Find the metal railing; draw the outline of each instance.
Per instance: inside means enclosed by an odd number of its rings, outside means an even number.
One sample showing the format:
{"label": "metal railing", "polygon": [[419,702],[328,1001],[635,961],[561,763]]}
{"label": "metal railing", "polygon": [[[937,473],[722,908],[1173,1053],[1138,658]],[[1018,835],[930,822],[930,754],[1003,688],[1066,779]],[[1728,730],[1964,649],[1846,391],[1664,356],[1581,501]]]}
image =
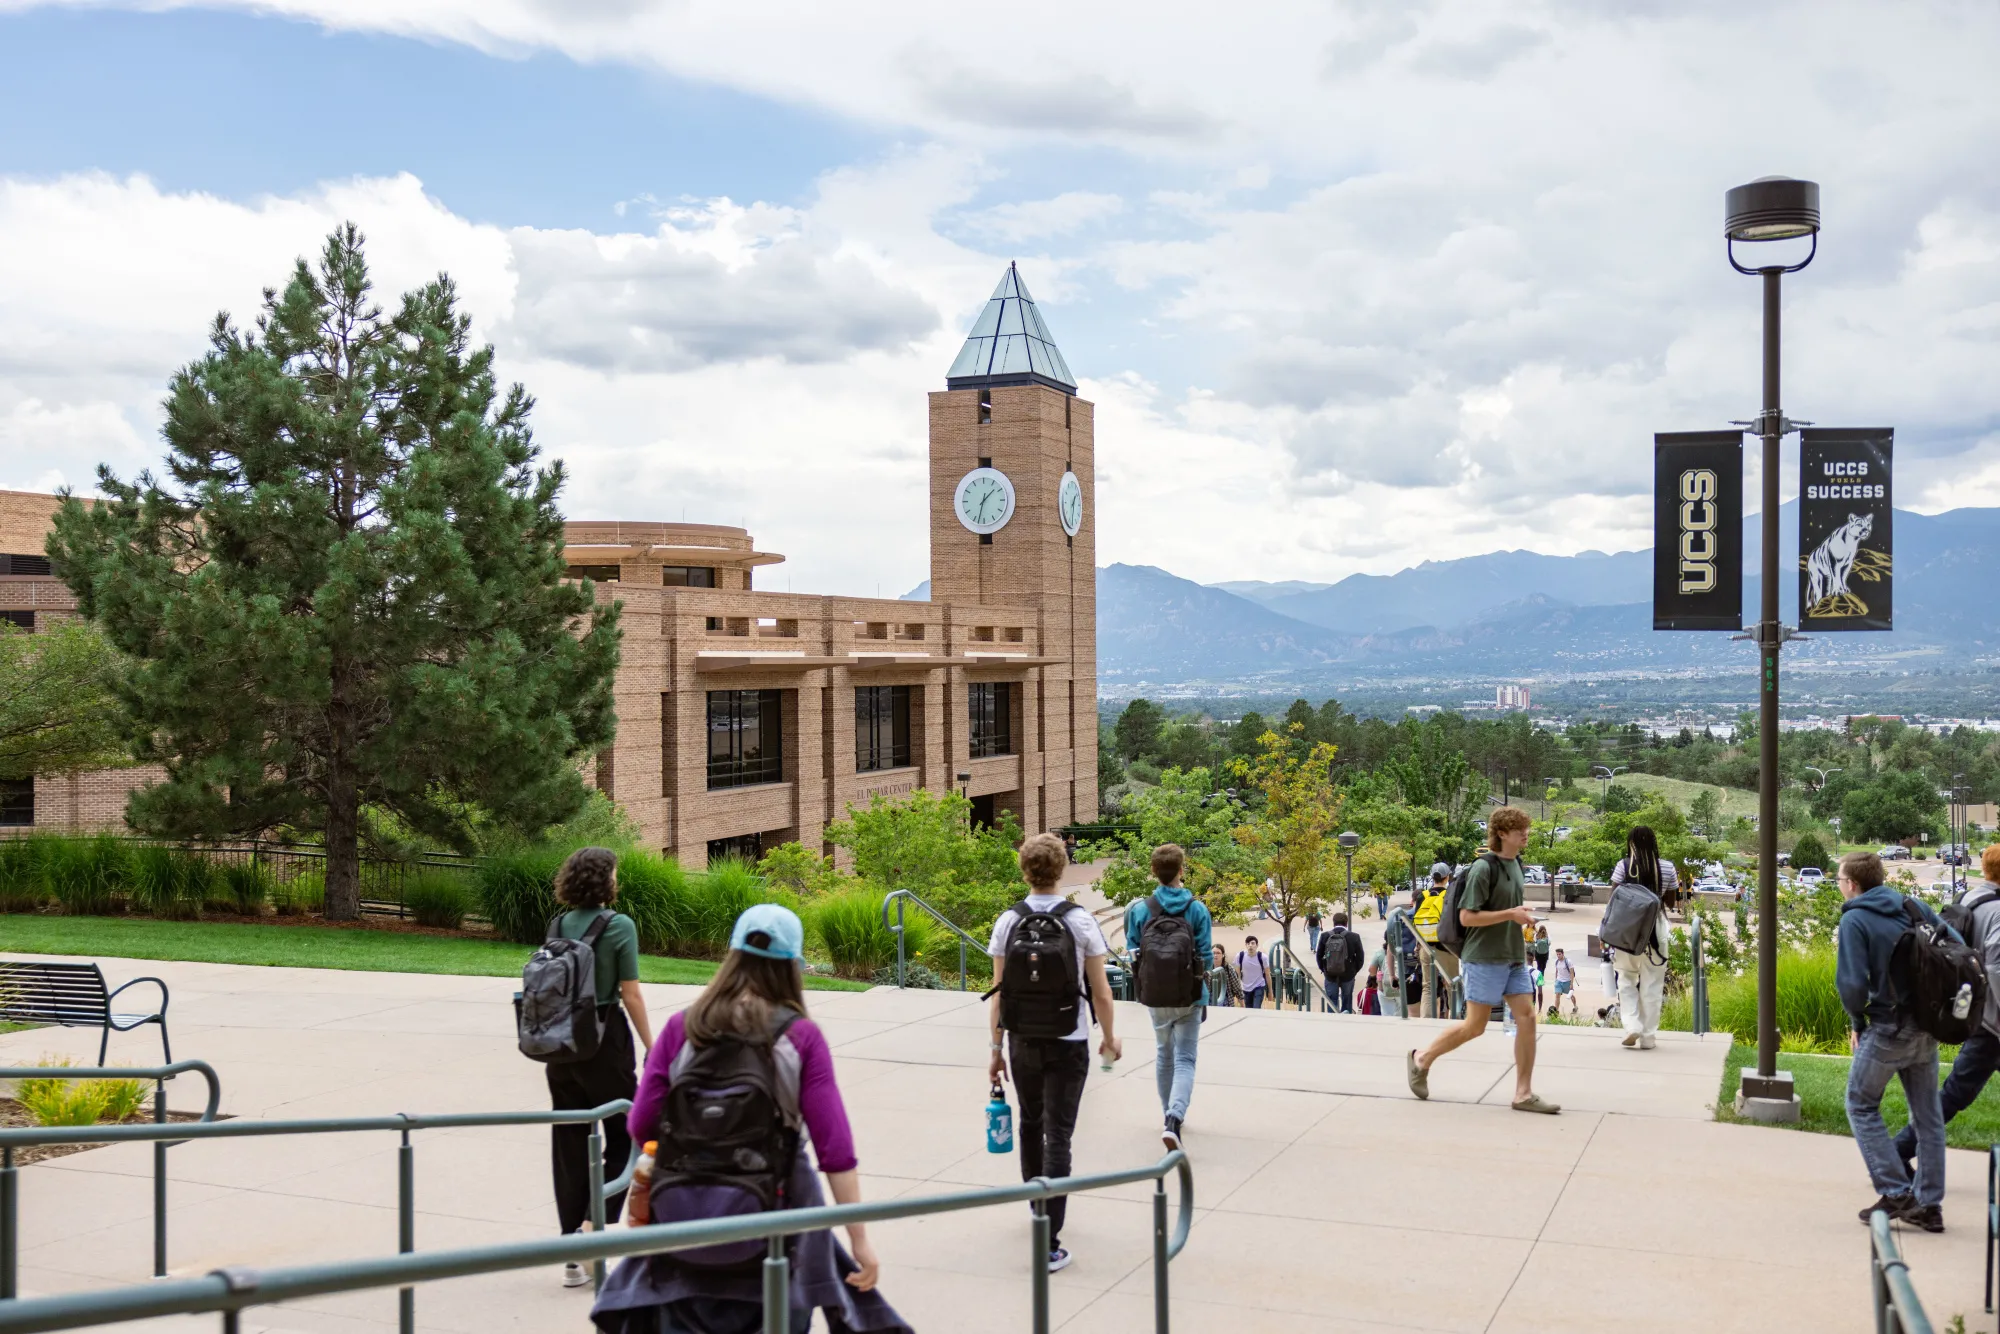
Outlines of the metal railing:
{"label": "metal railing", "polygon": [[[51,1078],[64,1079],[149,1079],[155,1084],[152,1127],[140,1127],[153,1142],[154,1276],[166,1274],[167,1255],[166,1224],[167,1192],[166,1151],[186,1138],[178,1132],[162,1133],[167,1125],[166,1082],[182,1073],[201,1073],[209,1095],[199,1123],[213,1123],[220,1102],[219,1078],[213,1068],[200,1060],[186,1060],[156,1067],[0,1067],[0,1080]],[[18,1268],[18,1168],[15,1161],[16,1149],[34,1144],[79,1142],[91,1128],[37,1129],[0,1129],[0,1300],[17,1296]]]}
{"label": "metal railing", "polygon": [[[604,1178],[602,1119],[630,1111],[630,1100],[617,1099],[591,1109],[418,1115],[399,1113],[386,1116],[281,1120],[213,1120],[220,1091],[213,1071],[200,1061],[178,1063],[180,1068],[201,1070],[210,1082],[210,1100],[202,1121],[166,1124],[157,1110],[155,1124],[8,1128],[0,1134],[0,1297],[18,1302],[16,1278],[19,1235],[15,1150],[49,1144],[151,1142],[155,1145],[155,1279],[165,1278],[167,1254],[165,1148],[194,1140],[379,1131],[401,1132],[399,1157],[398,1247],[405,1255],[415,1250],[415,1160],[410,1135],[414,1130],[519,1125],[589,1124],[590,1219],[596,1233],[604,1231],[606,1201],[629,1186],[640,1151],[635,1141],[622,1175],[607,1183]],[[138,1077],[147,1071],[62,1068],[64,1078]],[[414,1289],[405,1287],[400,1295],[399,1326],[403,1334],[414,1332]],[[48,1076],[49,1068],[0,1069],[0,1078]],[[0,1328],[8,1328],[5,1315],[15,1308],[0,1305]],[[598,1259],[593,1278],[601,1287],[604,1267]]]}
{"label": "metal railing", "polygon": [[2000,1252],[2000,1146],[1993,1146],[1989,1151],[1988,1194],[1984,1309],[1988,1314],[1995,1311],[1996,1252]]}
{"label": "metal railing", "polygon": [[1910,1280],[1907,1265],[1900,1254],[1887,1211],[1877,1210],[1870,1215],[1871,1251],[1871,1285],[1877,1334],[1933,1334],[1933,1327]]}
{"label": "metal railing", "polygon": [[1690,999],[1691,1003],[1691,1031],[1696,1035],[1705,1035],[1709,1030],[1709,999],[1705,963],[1702,916],[1698,913],[1691,913],[1689,924],[1691,963]]}
{"label": "metal railing", "polygon": [[[0,1306],[0,1334],[31,1334],[179,1314],[221,1314],[224,1334],[237,1334],[241,1310],[318,1295],[393,1287],[409,1292],[416,1283],[563,1263],[593,1262],[600,1270],[605,1259],[752,1240],[770,1243],[763,1267],[763,1334],[790,1334],[789,1263],[782,1239],[804,1232],[1017,1203],[1031,1203],[1032,1328],[1038,1334],[1049,1331],[1049,1198],[1153,1180],[1152,1221],[1155,1329],[1163,1334],[1169,1327],[1169,1265],[1186,1244],[1193,1217],[1192,1173],[1185,1153],[1176,1149],[1154,1164],[1128,1170],[1054,1179],[1036,1178],[1018,1185],[881,1203],[826,1206],[571,1235],[555,1239],[262,1270],[229,1267],[198,1277],[109,1290],[16,1300]],[[1177,1217],[1170,1235],[1164,1177],[1175,1172],[1179,1186]]]}
{"label": "metal railing", "polygon": [[[968,946],[983,953],[987,944],[972,936],[911,890],[895,890],[884,896],[882,908],[882,925],[896,936],[896,986],[904,987],[906,974],[906,937],[905,904],[913,904],[957,937],[959,949],[959,991],[968,990]],[[892,904],[894,909],[894,922],[890,921]]]}

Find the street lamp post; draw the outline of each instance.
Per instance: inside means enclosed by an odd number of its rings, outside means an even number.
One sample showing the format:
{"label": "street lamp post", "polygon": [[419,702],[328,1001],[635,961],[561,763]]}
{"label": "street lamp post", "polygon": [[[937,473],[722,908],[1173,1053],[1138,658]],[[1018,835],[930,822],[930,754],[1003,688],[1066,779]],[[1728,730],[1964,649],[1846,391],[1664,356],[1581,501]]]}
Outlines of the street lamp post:
{"label": "street lamp post", "polygon": [[[1756,1077],[1744,1077],[1739,1106],[1757,1119],[1796,1120],[1800,1111],[1790,1075],[1776,1071],[1779,1037],[1776,1021],[1779,674],[1780,645],[1789,635],[1779,616],[1779,516],[1782,437],[1793,428],[1780,407],[1781,281],[1784,274],[1801,270],[1814,259],[1820,226],[1819,187],[1815,182],[1768,176],[1729,190],[1726,197],[1725,249],[1733,269],[1762,278],[1762,408],[1754,424],[1761,441],[1761,602],[1759,619],[1749,636],[1758,646],[1759,662],[1758,1058]],[[1760,243],[1810,237],[1812,247],[1805,259],[1791,265],[1769,264],[1752,269],[1738,262],[1732,247],[1737,243]]]}
{"label": "street lamp post", "polygon": [[1353,874],[1352,867],[1354,854],[1361,840],[1359,835],[1350,831],[1337,835],[1337,843],[1345,857],[1346,869],[1346,912],[1349,923],[1354,923],[1352,896],[1353,886]]}
{"label": "street lamp post", "polygon": [[1592,770],[1593,776],[1601,777],[1602,783],[1601,808],[1608,805],[1608,787],[1618,774],[1626,771],[1630,766],[1620,766],[1613,768],[1602,765],[1595,765]]}

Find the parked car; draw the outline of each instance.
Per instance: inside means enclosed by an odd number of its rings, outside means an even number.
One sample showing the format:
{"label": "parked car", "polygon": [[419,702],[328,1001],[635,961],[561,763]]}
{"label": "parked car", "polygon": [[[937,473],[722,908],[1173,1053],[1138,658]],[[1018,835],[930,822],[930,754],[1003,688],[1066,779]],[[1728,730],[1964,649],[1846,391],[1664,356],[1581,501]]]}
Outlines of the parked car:
{"label": "parked car", "polygon": [[1817,888],[1825,879],[1824,869],[1817,867],[1804,867],[1797,872],[1797,880],[1803,886],[1809,888]]}
{"label": "parked car", "polygon": [[1556,883],[1560,884],[1577,882],[1581,878],[1575,865],[1563,865],[1556,871]]}
{"label": "parked car", "polygon": [[1546,886],[1549,882],[1545,868],[1538,866],[1525,867],[1523,872],[1525,885]]}
{"label": "parked car", "polygon": [[1968,845],[1964,844],[1948,845],[1940,854],[1940,859],[1943,864],[1950,866],[1968,865],[1973,861]]}
{"label": "parked car", "polygon": [[1878,851],[1878,856],[1885,860],[1907,860],[1911,858],[1911,852],[1909,848],[1901,844],[1892,844],[1881,847]]}
{"label": "parked car", "polygon": [[1565,826],[1557,826],[1553,832],[1556,841],[1563,841],[1569,838],[1573,832],[1573,827]]}
{"label": "parked car", "polygon": [[1781,851],[1777,855],[1777,864],[1781,867],[1786,867],[1790,865],[1790,853]]}

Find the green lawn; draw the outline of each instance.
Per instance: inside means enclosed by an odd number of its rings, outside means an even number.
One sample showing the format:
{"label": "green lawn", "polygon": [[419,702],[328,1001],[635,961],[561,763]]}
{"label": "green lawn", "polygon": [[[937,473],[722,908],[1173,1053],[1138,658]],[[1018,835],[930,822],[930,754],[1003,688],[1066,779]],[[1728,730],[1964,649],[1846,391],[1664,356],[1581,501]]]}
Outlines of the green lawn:
{"label": "green lawn", "polygon": [[[211,922],[173,922],[142,918],[112,918],[9,914],[0,917],[0,950],[27,953],[77,955],[349,970],[495,976],[517,975],[532,951],[529,947],[503,942],[362,928]],[[704,983],[717,971],[715,962],[641,955],[641,980],[655,983]],[[808,975],[808,990],[866,990],[866,984]]]}
{"label": "green lawn", "polygon": [[[1778,1068],[1792,1072],[1801,1107],[1801,1121],[1779,1127],[1845,1137],[1851,1133],[1843,1104],[1850,1062],[1849,1057],[1779,1053]],[[1979,1098],[1947,1124],[1947,1141],[1950,1146],[1984,1151],[2000,1140],[2000,1081],[1990,1082]],[[1718,1120],[1751,1124],[1732,1111],[1742,1069],[1757,1062],[1755,1044],[1733,1043],[1724,1067],[1717,1106]],[[1892,1080],[1883,1100],[1883,1116],[1893,1134],[1908,1122],[1908,1107],[1899,1081]],[[1948,1072],[1952,1049],[1946,1049],[1940,1057],[1940,1079]]]}

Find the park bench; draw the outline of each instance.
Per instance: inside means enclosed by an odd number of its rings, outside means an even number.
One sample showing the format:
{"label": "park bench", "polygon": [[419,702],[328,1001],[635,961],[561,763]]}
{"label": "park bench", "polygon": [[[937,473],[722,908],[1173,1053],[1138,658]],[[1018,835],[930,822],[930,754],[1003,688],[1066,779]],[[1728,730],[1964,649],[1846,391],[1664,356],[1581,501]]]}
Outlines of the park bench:
{"label": "park bench", "polygon": [[[129,1031],[150,1022],[160,1025],[164,1060],[172,1063],[166,1021],[168,994],[166,983],[155,977],[140,977],[110,991],[98,964],[0,961],[0,1020],[19,1023],[102,1028],[98,1065],[103,1066],[111,1033]],[[147,982],[159,987],[158,1009],[145,1012],[118,1012],[112,1004],[126,989]]]}

